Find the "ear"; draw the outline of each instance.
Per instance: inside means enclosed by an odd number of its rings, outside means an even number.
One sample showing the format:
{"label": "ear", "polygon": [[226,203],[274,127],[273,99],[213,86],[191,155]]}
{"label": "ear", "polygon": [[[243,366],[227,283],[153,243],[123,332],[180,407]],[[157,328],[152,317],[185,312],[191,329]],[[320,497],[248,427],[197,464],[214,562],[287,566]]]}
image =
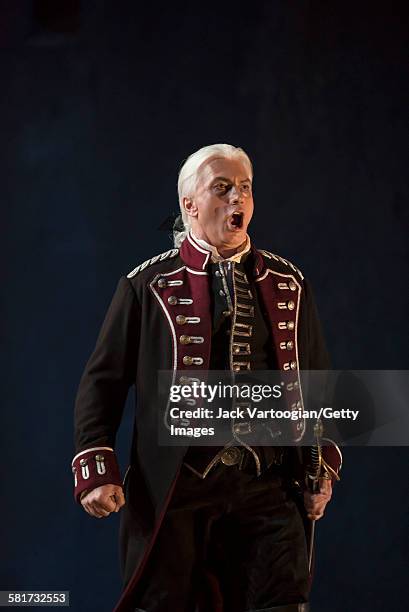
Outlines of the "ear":
{"label": "ear", "polygon": [[182,202],[183,207],[187,215],[194,217],[197,217],[198,213],[198,209],[193,199],[187,197],[183,197]]}

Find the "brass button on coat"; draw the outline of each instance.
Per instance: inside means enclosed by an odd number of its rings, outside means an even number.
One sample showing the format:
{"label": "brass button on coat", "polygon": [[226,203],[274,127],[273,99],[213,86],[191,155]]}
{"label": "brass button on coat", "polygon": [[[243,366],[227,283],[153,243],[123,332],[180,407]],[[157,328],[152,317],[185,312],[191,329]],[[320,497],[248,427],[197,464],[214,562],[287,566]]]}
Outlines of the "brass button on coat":
{"label": "brass button on coat", "polygon": [[290,281],[289,284],[289,289],[292,291],[296,291],[297,287],[297,286],[294,281]]}
{"label": "brass button on coat", "polygon": [[287,329],[290,330],[294,330],[295,326],[295,325],[294,321],[287,321]]}
{"label": "brass button on coat", "polygon": [[165,288],[167,287],[167,283],[166,279],[162,278],[161,277],[158,281],[158,286],[161,288]]}
{"label": "brass button on coat", "polygon": [[179,339],[181,344],[187,345],[185,344],[190,344],[191,340],[191,337],[188,335],[181,335]]}
{"label": "brass button on coat", "polygon": [[176,297],[177,296],[172,296],[168,297],[168,300],[167,300],[170,305],[176,305],[178,301]]}
{"label": "brass button on coat", "polygon": [[294,347],[294,342],[292,341],[288,341],[286,344],[286,349],[288,350],[292,350]]}
{"label": "brass button on coat", "polygon": [[186,322],[186,317],[183,315],[177,315],[176,319],[176,323],[180,325],[184,325]]}
{"label": "brass button on coat", "polygon": [[297,365],[296,361],[291,361],[290,364],[290,368],[293,370],[297,369]]}
{"label": "brass button on coat", "polygon": [[291,300],[287,302],[287,308],[290,310],[294,310],[295,306],[295,302]]}
{"label": "brass button on coat", "polygon": [[193,364],[193,358],[190,356],[184,356],[183,359],[183,364],[185,365],[189,365],[189,366]]}

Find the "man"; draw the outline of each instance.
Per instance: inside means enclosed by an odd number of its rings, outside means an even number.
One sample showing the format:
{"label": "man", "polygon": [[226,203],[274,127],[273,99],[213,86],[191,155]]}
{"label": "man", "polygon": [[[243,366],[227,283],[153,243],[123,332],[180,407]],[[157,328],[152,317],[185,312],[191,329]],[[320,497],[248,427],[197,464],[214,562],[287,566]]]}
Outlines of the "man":
{"label": "man", "polygon": [[[164,612],[238,612],[307,610],[311,575],[308,566],[309,544],[304,527],[322,517],[340,466],[337,448],[330,449],[321,465],[319,492],[303,491],[303,509],[292,489],[296,475],[304,472],[309,461],[299,449],[247,445],[243,429],[234,430],[234,443],[220,448],[159,446],[156,438],[158,406],[157,371],[173,370],[177,376],[185,371],[221,370],[240,371],[273,370],[294,374],[284,393],[288,406],[303,406],[299,370],[327,369],[328,361],[310,287],[294,264],[272,253],[255,249],[246,231],[253,215],[252,165],[244,150],[227,145],[210,145],[191,155],[180,170],[178,186],[183,226],[175,235],[176,248],[145,261],[120,281],[81,381],[76,402],[76,455],[73,462],[76,498],[91,516],[101,518],[122,509],[120,538],[125,589],[115,611]],[[114,452],[115,438],[129,386],[136,388],[137,407],[129,470],[122,484]],[[294,441],[301,441],[305,425],[301,419],[294,427]]]}

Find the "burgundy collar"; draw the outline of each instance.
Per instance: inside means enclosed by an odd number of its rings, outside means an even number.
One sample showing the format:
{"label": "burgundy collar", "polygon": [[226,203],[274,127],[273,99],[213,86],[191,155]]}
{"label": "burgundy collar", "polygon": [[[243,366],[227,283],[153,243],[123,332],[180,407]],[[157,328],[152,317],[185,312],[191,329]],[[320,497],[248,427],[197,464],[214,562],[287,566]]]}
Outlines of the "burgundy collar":
{"label": "burgundy collar", "polygon": [[[211,258],[211,252],[200,245],[189,232],[187,236],[183,241],[180,248],[180,255],[185,264],[193,269],[202,271],[206,270],[208,264]],[[255,247],[251,243],[251,252],[253,256],[254,264],[253,272],[255,277],[260,276],[265,270],[266,266],[263,257]]]}

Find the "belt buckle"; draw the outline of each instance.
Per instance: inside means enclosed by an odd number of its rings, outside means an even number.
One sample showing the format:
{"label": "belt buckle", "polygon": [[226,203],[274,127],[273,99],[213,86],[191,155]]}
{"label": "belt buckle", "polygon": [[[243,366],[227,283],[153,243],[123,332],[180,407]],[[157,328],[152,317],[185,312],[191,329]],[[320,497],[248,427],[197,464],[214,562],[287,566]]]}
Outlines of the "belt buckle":
{"label": "belt buckle", "polygon": [[236,465],[240,462],[242,455],[241,450],[236,447],[230,447],[222,452],[220,458],[222,463],[227,466],[231,466]]}

